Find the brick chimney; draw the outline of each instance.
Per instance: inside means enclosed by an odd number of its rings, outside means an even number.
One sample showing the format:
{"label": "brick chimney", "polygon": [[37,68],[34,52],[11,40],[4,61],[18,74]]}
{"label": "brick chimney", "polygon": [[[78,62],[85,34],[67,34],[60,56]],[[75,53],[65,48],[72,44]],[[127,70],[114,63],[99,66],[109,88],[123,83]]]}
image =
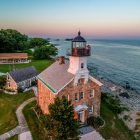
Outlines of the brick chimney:
{"label": "brick chimney", "polygon": [[60,56],[59,59],[59,64],[65,64],[65,57],[64,56]]}

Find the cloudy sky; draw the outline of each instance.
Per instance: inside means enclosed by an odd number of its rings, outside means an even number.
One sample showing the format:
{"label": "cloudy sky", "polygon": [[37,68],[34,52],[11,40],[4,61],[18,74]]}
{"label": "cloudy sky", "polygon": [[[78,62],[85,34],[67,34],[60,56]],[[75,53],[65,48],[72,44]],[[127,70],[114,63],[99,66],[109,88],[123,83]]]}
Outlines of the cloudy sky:
{"label": "cloudy sky", "polygon": [[31,36],[54,37],[70,37],[76,34],[79,28],[84,36],[95,38],[140,38],[140,0],[0,0],[0,29],[12,28]]}

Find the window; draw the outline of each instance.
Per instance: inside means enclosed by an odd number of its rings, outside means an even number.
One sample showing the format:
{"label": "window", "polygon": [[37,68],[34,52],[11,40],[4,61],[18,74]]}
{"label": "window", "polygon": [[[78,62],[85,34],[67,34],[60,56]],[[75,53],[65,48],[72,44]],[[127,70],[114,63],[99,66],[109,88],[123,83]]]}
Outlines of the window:
{"label": "window", "polygon": [[79,99],[83,99],[84,97],[84,93],[82,92],[80,92]]}
{"label": "window", "polygon": [[78,79],[78,83],[80,84],[81,83],[81,79]]}
{"label": "window", "polygon": [[93,105],[89,105],[91,106],[88,106],[89,113],[93,113]]}
{"label": "window", "polygon": [[89,90],[89,95],[90,99],[92,97],[94,97],[94,89],[90,89],[92,90]]}
{"label": "window", "polygon": [[84,67],[84,63],[81,63],[81,69],[85,68]]}
{"label": "window", "polygon": [[78,101],[78,93],[75,93],[75,100]]}

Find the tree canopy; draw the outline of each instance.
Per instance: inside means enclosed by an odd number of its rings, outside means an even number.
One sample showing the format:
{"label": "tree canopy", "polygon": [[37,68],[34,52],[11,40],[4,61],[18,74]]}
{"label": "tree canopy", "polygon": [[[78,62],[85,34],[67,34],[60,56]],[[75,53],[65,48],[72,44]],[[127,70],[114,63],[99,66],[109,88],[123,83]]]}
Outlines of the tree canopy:
{"label": "tree canopy", "polygon": [[51,57],[51,56],[55,56],[57,53],[57,49],[54,45],[50,44],[49,44],[36,48],[35,49],[34,54],[33,54],[35,59],[47,59]]}
{"label": "tree canopy", "polygon": [[30,47],[35,48],[36,47],[40,47],[44,45],[49,44],[49,43],[46,39],[40,38],[31,38],[30,43]]}
{"label": "tree canopy", "polygon": [[1,29],[0,32],[0,52],[6,52],[4,53],[11,52],[15,52],[25,50],[23,49],[27,48],[28,44],[28,36],[25,35],[20,33],[20,32],[17,31],[12,29],[5,29],[7,30]]}
{"label": "tree canopy", "polygon": [[59,140],[66,140],[70,138],[77,139],[78,139],[78,124],[77,120],[74,119],[74,111],[73,107],[71,103],[71,101],[68,101],[63,95],[62,99],[61,99],[57,97],[54,102],[54,103],[49,105],[49,114],[45,117],[47,118],[46,123],[46,127],[50,135],[54,137]]}

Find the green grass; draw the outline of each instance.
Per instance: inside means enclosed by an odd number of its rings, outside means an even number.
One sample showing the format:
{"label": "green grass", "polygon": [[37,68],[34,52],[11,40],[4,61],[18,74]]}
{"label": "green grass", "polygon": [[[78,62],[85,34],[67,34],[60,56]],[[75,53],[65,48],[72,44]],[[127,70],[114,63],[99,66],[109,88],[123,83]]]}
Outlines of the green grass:
{"label": "green grass", "polygon": [[41,124],[40,124],[38,119],[34,111],[33,112],[33,107],[37,106],[36,105],[36,102],[35,101],[31,103],[26,106],[23,110],[24,115],[28,124],[30,130],[33,137],[33,140],[43,140],[45,135],[45,133],[43,129],[43,125],[42,127]]}
{"label": "green grass", "polygon": [[2,134],[10,130],[18,125],[18,123],[15,112],[19,105],[29,98],[33,97],[35,95],[32,93],[21,93],[16,95],[0,94],[0,134]]}
{"label": "green grass", "polygon": [[[43,71],[44,69],[53,63],[53,60],[32,60],[32,62],[24,64],[15,64],[15,68],[23,68],[31,66],[34,66],[38,71],[39,72]],[[13,65],[11,64],[0,64],[0,72],[5,73],[11,71],[13,69]]]}
{"label": "green grass", "polygon": [[116,113],[111,111],[109,108],[107,103],[103,100],[102,99],[101,108],[101,116],[105,121],[105,126],[99,130],[102,136],[106,139],[121,140],[135,140],[134,133],[130,130],[128,128],[121,119],[119,119]]}
{"label": "green grass", "polygon": [[12,137],[6,140],[18,140],[18,135],[16,135]]}

